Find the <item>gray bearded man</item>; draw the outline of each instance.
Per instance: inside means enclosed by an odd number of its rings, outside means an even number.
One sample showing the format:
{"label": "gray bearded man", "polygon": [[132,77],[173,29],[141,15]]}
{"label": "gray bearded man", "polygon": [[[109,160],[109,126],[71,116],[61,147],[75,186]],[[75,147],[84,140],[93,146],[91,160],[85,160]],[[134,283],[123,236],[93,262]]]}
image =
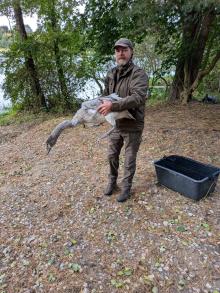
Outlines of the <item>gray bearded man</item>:
{"label": "gray bearded man", "polygon": [[112,112],[119,112],[127,109],[135,119],[129,119],[125,118],[116,120],[116,127],[109,137],[108,159],[110,168],[108,185],[104,193],[106,196],[110,196],[117,188],[117,182],[119,163],[119,157],[123,144],[125,147],[125,155],[123,185],[122,192],[117,199],[118,202],[126,201],[130,196],[132,182],[136,168],[136,159],[141,141],[142,133],[144,126],[145,102],[146,102],[148,83],[148,78],[144,70],[135,65],[132,60],[133,54],[133,45],[131,41],[122,37],[116,42],[114,47],[117,66],[108,72],[105,82],[105,88],[103,96],[107,96],[113,93],[117,94],[123,99],[113,102],[109,101],[105,101],[99,106],[98,110],[100,114],[106,115]]}

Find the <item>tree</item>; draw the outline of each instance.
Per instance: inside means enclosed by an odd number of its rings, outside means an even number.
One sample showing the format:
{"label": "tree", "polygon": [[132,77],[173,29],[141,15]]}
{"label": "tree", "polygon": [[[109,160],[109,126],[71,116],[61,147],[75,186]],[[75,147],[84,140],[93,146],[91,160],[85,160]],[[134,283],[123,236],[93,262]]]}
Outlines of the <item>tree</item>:
{"label": "tree", "polygon": [[212,3],[200,10],[193,8],[185,14],[183,21],[183,30],[180,51],[177,62],[175,74],[171,90],[170,98],[173,99],[180,98],[185,103],[191,99],[192,94],[198,86],[202,79],[213,69],[220,57],[220,50],[215,51],[213,36],[215,33],[217,18],[217,9]]}
{"label": "tree", "polygon": [[[70,110],[72,111],[80,105],[75,95],[83,82],[77,77],[80,66],[79,55],[82,45],[82,41],[83,37],[80,26],[78,24],[78,13],[76,8],[77,2],[73,5],[72,1],[47,0],[43,1],[39,0],[22,0],[22,11],[18,10],[17,3],[21,6],[18,1],[4,0],[0,5],[0,7],[7,7],[7,14],[9,8],[17,14],[17,28],[20,34],[14,34],[13,42],[9,48],[4,54],[5,82],[4,81],[5,96],[11,99],[13,104],[17,104],[21,105],[23,109],[31,109],[35,104],[35,108],[40,108],[40,105],[36,106],[35,91],[38,88],[34,85],[40,85],[41,90],[44,94],[47,106],[51,110],[59,111]],[[35,12],[38,16],[38,30],[27,35],[22,23],[22,19],[18,18],[20,11],[27,15]],[[39,83],[32,78],[38,77]]]}
{"label": "tree", "polygon": [[190,100],[193,92],[202,80],[214,67],[220,58],[219,53],[218,46],[220,39],[220,5],[218,0],[200,1],[177,0],[163,1],[156,0],[150,1],[133,0],[127,1],[125,6],[123,1],[116,0],[111,3],[105,0],[90,0],[87,6],[86,11],[88,26],[90,29],[90,44],[101,53],[110,53],[110,49],[115,40],[123,36],[131,37],[135,42],[141,42],[147,36],[154,34],[159,38],[156,44],[156,52],[164,55],[165,59],[162,65],[162,74],[174,66],[175,66],[175,73],[170,93],[170,99],[180,99],[184,103]]}
{"label": "tree", "polygon": [[77,77],[79,65],[79,55],[82,45],[83,36],[81,34],[81,29],[79,23],[79,14],[77,8],[78,2],[55,0],[47,0],[43,1],[39,0],[30,1],[29,7],[32,7],[38,15],[39,23],[39,27],[36,33],[39,47],[44,51],[38,57],[38,61],[41,65],[42,70],[41,73],[45,80],[44,85],[49,95],[48,101],[51,107],[58,108],[65,110],[69,110],[78,105],[76,94],[81,85],[81,82]]}
{"label": "tree", "polygon": [[[28,50],[25,54],[25,65],[28,72],[30,76],[31,87],[33,92],[39,103],[40,107],[47,109],[47,107],[46,100],[41,88],[37,70],[32,56],[30,52]],[[16,25],[17,30],[20,35],[22,41],[26,41],[28,37],[25,28],[23,20],[22,10],[20,5],[20,1],[18,0],[14,0],[13,3],[13,8],[15,17]]]}
{"label": "tree", "polygon": [[62,39],[61,36],[62,33],[60,27],[60,16],[58,10],[59,9],[58,4],[59,4],[57,0],[52,0],[48,1],[43,2],[45,3],[40,4],[39,16],[43,16],[43,17],[45,21],[45,29],[47,29],[51,36],[52,48],[54,55],[55,62],[59,85],[60,91],[63,98],[64,103],[64,107],[68,109],[69,108],[71,107],[71,103],[69,97],[68,89],[67,87],[65,75],[61,58],[60,47],[60,43]]}

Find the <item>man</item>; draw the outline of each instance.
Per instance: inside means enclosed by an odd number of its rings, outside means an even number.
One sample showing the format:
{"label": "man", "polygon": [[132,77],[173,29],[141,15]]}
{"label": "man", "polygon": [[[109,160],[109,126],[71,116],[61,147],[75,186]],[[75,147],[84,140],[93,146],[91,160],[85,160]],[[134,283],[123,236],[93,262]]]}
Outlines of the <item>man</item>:
{"label": "man", "polygon": [[141,141],[142,133],[144,126],[145,105],[147,93],[148,79],[146,73],[132,62],[133,54],[133,45],[131,41],[122,37],[116,42],[114,47],[117,66],[108,72],[105,82],[104,96],[115,93],[124,98],[117,102],[105,101],[99,106],[98,110],[101,114],[106,115],[113,110],[115,112],[127,109],[132,114],[135,119],[120,119],[116,121],[116,128],[110,135],[109,140],[108,157],[110,169],[108,186],[105,191],[105,195],[110,196],[117,188],[117,182],[119,163],[119,156],[123,145],[125,145],[125,157],[124,168],[123,187],[121,195],[117,199],[118,202],[125,202],[130,196],[133,177],[136,169],[136,160],[137,154]]}

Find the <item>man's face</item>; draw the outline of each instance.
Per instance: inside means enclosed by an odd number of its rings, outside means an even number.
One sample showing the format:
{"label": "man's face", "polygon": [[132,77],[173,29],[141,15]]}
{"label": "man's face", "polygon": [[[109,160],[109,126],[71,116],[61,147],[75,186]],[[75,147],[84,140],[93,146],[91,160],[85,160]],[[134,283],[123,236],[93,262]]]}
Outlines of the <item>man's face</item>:
{"label": "man's face", "polygon": [[131,58],[133,52],[132,52],[131,48],[127,47],[123,47],[119,46],[115,48],[115,56],[117,65],[126,65]]}

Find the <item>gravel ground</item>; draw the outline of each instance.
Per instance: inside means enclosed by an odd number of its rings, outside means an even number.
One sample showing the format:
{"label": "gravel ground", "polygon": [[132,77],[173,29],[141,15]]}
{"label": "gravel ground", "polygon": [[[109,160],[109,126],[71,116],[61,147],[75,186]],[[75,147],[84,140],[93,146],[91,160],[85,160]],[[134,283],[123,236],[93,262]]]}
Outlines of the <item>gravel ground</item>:
{"label": "gravel ground", "polygon": [[[186,106],[175,105],[155,106],[146,109],[146,120],[142,143],[139,152],[131,199],[121,204],[116,201],[117,194],[110,197],[102,196],[107,180],[108,166],[106,158],[107,150],[107,140],[98,142],[97,138],[109,128],[107,124],[98,128],[87,128],[79,127],[65,131],[49,155],[46,155],[45,142],[52,128],[67,117],[51,119],[40,123],[36,122],[0,127],[0,223],[1,227],[0,244],[0,293],[71,293],[75,292],[92,293],[137,292],[142,293],[219,293],[220,289],[220,180],[218,180],[215,190],[211,195],[197,202],[157,184],[153,161],[172,154],[187,156],[199,161],[220,167],[220,105],[204,105],[200,103],[193,103]],[[120,169],[119,188],[123,173],[123,154],[120,160]]]}

